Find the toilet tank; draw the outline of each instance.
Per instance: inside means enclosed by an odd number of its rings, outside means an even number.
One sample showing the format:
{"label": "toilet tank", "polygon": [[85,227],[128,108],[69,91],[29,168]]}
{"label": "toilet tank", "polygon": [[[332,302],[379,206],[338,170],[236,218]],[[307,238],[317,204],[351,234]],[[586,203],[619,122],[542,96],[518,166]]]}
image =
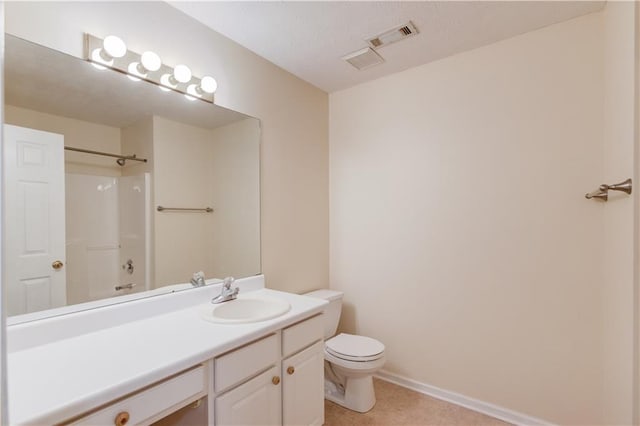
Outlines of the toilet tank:
{"label": "toilet tank", "polygon": [[330,303],[324,309],[325,340],[335,335],[338,325],[341,313],[343,292],[325,289],[313,291],[303,295],[326,300]]}

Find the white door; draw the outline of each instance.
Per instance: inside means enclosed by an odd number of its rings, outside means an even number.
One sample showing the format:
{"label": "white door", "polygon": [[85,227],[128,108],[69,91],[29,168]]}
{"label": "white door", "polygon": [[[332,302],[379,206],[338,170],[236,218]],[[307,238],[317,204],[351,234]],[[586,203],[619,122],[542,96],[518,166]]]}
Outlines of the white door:
{"label": "white door", "polygon": [[310,425],[319,426],[324,423],[324,342],[320,341],[301,352],[288,358],[282,362],[283,392],[283,425]]}
{"label": "white door", "polygon": [[251,380],[217,397],[215,401],[215,426],[244,426],[267,425],[281,425],[281,399],[279,367],[274,367]]}
{"label": "white door", "polygon": [[4,139],[5,219],[4,228],[5,232],[4,281],[6,285],[8,315],[22,314],[66,305],[65,263],[64,172],[64,139],[61,135],[4,124]]}

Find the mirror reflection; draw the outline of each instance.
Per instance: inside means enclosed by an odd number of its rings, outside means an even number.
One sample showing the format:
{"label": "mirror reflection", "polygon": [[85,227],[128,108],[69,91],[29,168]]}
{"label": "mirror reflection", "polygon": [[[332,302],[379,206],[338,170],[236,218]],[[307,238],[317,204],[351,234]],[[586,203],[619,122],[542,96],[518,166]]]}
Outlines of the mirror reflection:
{"label": "mirror reflection", "polygon": [[192,101],[179,94],[163,92],[157,86],[108,70],[98,70],[83,60],[7,35],[5,57],[5,172],[5,233],[4,273],[9,315],[23,314],[119,296],[129,296],[114,301],[190,288],[193,274],[202,270],[208,284],[229,275],[238,278],[260,273],[259,151],[260,125],[257,119],[200,101]]}

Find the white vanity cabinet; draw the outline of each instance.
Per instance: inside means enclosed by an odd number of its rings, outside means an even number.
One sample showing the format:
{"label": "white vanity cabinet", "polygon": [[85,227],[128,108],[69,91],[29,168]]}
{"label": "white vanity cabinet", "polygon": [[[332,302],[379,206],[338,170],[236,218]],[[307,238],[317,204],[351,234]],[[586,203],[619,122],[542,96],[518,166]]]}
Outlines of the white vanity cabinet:
{"label": "white vanity cabinet", "polygon": [[321,425],[324,421],[323,324],[321,313],[214,359],[214,387],[215,397],[213,409],[215,426],[250,425]]}
{"label": "white vanity cabinet", "polygon": [[214,371],[214,389],[215,393],[214,414],[216,425],[281,425],[280,346],[280,333],[278,332],[213,359]]}
{"label": "white vanity cabinet", "polygon": [[322,425],[324,421],[324,328],[323,315],[319,314],[282,330],[282,354],[284,358],[282,362],[283,390],[283,425]]}
{"label": "white vanity cabinet", "polygon": [[319,341],[301,352],[282,361],[282,388],[283,410],[282,416],[284,425],[322,425],[324,421],[324,358],[323,341]]}
{"label": "white vanity cabinet", "polygon": [[[162,297],[143,299],[140,303],[120,304],[33,322],[10,330],[8,401],[9,425],[109,425],[128,426],[139,425],[160,426],[257,424],[270,425],[323,423],[322,312],[326,301],[264,288],[263,277],[252,278],[239,285],[243,292],[281,299],[290,303],[290,310],[275,319],[234,325],[206,321],[202,318],[204,301],[210,300],[220,290],[207,286]],[[55,336],[66,336],[58,340],[51,340]],[[43,364],[42,359],[54,360]]]}
{"label": "white vanity cabinet", "polygon": [[279,374],[279,368],[275,366],[256,377],[216,398],[215,403],[215,425],[234,425],[238,426],[253,425],[267,425],[272,426],[281,425],[281,390]]}
{"label": "white vanity cabinet", "polygon": [[200,365],[132,394],[80,418],[64,424],[75,425],[85,425],[89,426],[102,425],[126,426],[131,425],[148,425],[205,396],[208,389],[208,369],[206,365]]}

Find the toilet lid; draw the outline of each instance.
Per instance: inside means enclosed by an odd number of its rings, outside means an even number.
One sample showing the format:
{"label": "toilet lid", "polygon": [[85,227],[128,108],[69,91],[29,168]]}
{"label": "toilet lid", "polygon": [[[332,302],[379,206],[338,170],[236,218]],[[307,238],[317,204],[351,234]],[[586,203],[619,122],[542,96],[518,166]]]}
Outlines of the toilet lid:
{"label": "toilet lid", "polygon": [[339,358],[355,361],[365,361],[374,360],[380,358],[385,348],[383,344],[375,339],[363,336],[353,335],[342,333],[326,341],[325,346],[328,352]]}

